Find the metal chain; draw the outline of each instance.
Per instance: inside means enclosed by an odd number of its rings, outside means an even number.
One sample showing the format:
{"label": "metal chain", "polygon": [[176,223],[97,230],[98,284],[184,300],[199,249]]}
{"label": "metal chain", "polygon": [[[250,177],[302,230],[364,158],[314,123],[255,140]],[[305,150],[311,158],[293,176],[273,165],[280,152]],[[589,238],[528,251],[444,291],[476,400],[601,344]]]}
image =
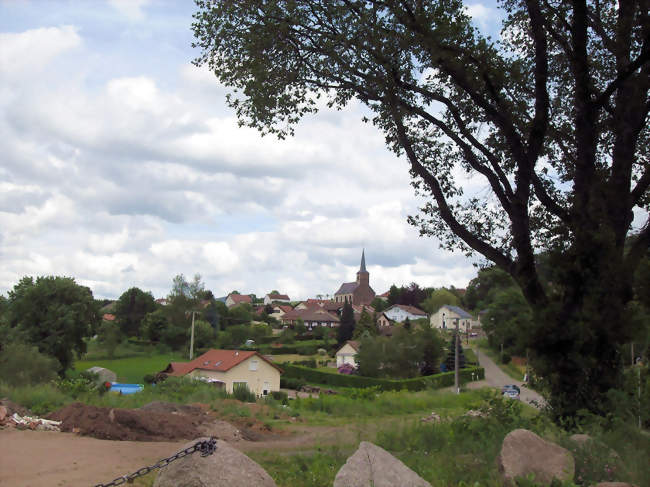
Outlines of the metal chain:
{"label": "metal chain", "polygon": [[106,484],[97,484],[93,487],[107,487],[118,486],[127,483],[132,483],[134,479],[145,475],[156,469],[162,468],[168,465],[178,459],[192,454],[198,451],[201,455],[202,458],[213,454],[216,450],[216,438],[212,436],[209,440],[199,441],[192,446],[176,453],[170,457],[159,460],[158,462],[150,466],[146,466],[133,473],[119,477]]}

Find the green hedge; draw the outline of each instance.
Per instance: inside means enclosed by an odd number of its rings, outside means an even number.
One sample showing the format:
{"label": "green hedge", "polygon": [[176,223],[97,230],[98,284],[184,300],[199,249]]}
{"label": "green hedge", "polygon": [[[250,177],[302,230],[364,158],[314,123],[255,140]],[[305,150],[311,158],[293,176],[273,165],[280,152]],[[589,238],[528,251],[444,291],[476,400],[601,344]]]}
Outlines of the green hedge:
{"label": "green hedge", "polygon": [[[283,378],[290,379],[298,379],[307,382],[334,386],[359,388],[378,387],[383,391],[396,390],[403,390],[416,391],[431,388],[437,389],[454,385],[454,372],[447,372],[434,375],[401,380],[383,379],[333,373],[323,371],[288,363],[281,364],[284,371]],[[472,381],[472,373],[475,373],[475,380],[484,379],[484,369],[480,367],[468,367],[460,371],[460,379],[461,383]]]}

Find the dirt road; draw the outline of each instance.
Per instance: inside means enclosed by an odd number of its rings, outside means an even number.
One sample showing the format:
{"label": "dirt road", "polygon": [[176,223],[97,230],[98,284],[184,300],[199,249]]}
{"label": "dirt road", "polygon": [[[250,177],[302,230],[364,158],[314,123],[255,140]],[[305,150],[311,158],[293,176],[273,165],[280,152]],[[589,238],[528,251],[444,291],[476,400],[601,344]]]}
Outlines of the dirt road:
{"label": "dirt road", "polygon": [[520,399],[525,402],[539,409],[544,403],[543,397],[535,391],[523,385],[521,381],[517,381],[506,374],[498,367],[492,359],[478,349],[474,349],[480,364],[485,370],[485,380],[470,383],[466,386],[470,389],[478,389],[484,387],[494,387],[499,389],[505,385],[511,384],[515,384],[521,387]]}

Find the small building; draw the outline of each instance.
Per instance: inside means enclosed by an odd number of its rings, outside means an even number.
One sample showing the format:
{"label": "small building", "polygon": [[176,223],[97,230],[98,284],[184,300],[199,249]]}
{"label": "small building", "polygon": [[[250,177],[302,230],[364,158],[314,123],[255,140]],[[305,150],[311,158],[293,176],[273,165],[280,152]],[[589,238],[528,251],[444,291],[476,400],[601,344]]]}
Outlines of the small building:
{"label": "small building", "polygon": [[280,294],[267,294],[264,298],[264,304],[267,305],[275,303],[290,303],[290,299],[288,295]]}
{"label": "small building", "polygon": [[250,351],[212,349],[189,362],[172,362],[161,372],[171,376],[185,376],[211,383],[224,388],[229,394],[239,385],[246,385],[250,391],[259,396],[265,396],[274,391],[280,391],[280,377],[282,370],[258,352]]}
{"label": "small building", "polygon": [[407,318],[411,321],[424,318],[427,318],[427,313],[420,309],[413,306],[397,304],[390,307],[384,311],[384,313],[388,319],[400,323],[404,322]]}
{"label": "small building", "polygon": [[225,303],[228,308],[241,304],[245,303],[252,304],[252,298],[248,295],[234,294],[230,294],[227,298]]}
{"label": "small building", "polygon": [[348,340],[336,353],[336,364],[337,368],[343,366],[341,365],[348,364],[354,366],[355,368],[359,365],[356,361],[356,356],[359,350],[359,341]]}
{"label": "small building", "polygon": [[380,329],[390,326],[391,326],[391,321],[383,312],[378,315],[377,320],[377,327]]}
{"label": "small building", "polygon": [[430,321],[431,327],[443,329],[455,329],[456,321],[458,321],[460,330],[467,333],[473,321],[473,317],[466,311],[459,307],[451,305],[443,305],[438,311],[431,316]]}

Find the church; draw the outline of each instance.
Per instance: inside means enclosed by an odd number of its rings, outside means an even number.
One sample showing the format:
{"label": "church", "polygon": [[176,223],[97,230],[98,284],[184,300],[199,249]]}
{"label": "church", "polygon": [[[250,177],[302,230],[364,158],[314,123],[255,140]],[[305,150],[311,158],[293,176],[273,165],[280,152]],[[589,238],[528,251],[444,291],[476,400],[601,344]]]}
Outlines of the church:
{"label": "church", "polygon": [[340,286],[339,290],[335,293],[334,298],[335,302],[343,303],[347,302],[356,305],[369,305],[375,297],[375,293],[369,285],[369,274],[366,269],[365,258],[365,248],[362,253],[360,269],[357,273],[357,277],[356,282],[344,283]]}

